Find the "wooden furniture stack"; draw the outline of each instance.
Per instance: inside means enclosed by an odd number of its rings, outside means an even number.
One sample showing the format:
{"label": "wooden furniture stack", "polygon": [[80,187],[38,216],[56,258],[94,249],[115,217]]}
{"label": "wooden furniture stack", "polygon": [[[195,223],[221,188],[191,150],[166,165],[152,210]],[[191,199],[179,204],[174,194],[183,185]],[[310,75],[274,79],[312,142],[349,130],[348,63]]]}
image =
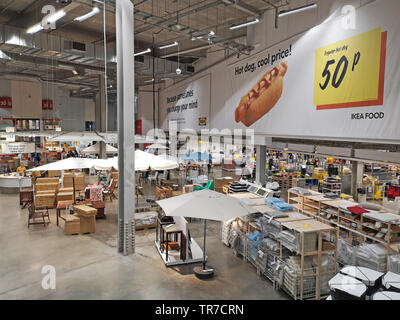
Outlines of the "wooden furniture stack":
{"label": "wooden furniture stack", "polygon": [[56,204],[56,195],[59,189],[59,178],[38,178],[35,185],[35,193],[34,200],[36,208],[44,208],[48,209],[50,208],[54,208]]}

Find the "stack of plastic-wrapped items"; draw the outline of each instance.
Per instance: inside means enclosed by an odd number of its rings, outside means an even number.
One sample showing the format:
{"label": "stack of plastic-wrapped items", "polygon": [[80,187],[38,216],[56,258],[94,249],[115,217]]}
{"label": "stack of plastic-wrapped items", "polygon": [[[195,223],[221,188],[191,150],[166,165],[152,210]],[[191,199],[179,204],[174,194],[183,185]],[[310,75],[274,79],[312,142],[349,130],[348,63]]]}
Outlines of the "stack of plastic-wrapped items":
{"label": "stack of plastic-wrapped items", "polygon": [[373,269],[381,272],[385,272],[387,268],[387,254],[386,249],[382,246],[378,244],[363,244],[357,249],[356,256],[356,261],[357,265]]}
{"label": "stack of plastic-wrapped items", "polygon": [[288,190],[289,192],[298,194],[304,196],[311,195],[312,193],[308,190],[304,188],[298,187],[293,187]]}
{"label": "stack of plastic-wrapped items", "polygon": [[291,205],[286,203],[280,199],[276,198],[265,198],[265,203],[270,207],[279,211],[293,211],[294,207]]}
{"label": "stack of plastic-wrapped items", "polygon": [[270,237],[277,240],[280,232],[280,227],[281,227],[280,223],[271,217],[265,216],[264,216],[259,219],[260,226],[261,224],[261,229],[264,235]]}
{"label": "stack of plastic-wrapped items", "polygon": [[262,243],[263,237],[262,233],[260,231],[256,231],[247,235],[248,240],[247,245],[248,243],[248,256],[254,263],[258,255],[257,254],[259,245]]}
{"label": "stack of plastic-wrapped items", "polygon": [[154,225],[156,223],[156,219],[158,215],[158,212],[154,211],[149,211],[145,212],[135,213],[135,222],[137,227],[142,226]]}
{"label": "stack of plastic-wrapped items", "polygon": [[388,257],[388,263],[387,270],[394,273],[400,274],[400,255],[393,255]]}

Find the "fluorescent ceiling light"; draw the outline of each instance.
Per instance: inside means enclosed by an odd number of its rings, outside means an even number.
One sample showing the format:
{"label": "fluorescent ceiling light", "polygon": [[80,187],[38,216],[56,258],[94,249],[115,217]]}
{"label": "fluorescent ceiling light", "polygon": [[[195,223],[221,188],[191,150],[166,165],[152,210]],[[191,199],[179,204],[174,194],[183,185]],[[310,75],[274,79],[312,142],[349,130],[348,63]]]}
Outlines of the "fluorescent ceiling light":
{"label": "fluorescent ceiling light", "polygon": [[81,22],[86,20],[96,15],[100,12],[100,9],[98,7],[94,7],[90,12],[84,15],[78,17],[74,19],[74,21],[78,21]]}
{"label": "fluorescent ceiling light", "polygon": [[259,23],[260,20],[257,17],[255,20],[247,22],[242,24],[232,26],[228,29],[232,30],[248,26],[254,24]]}
{"label": "fluorescent ceiling light", "polygon": [[145,80],[142,82],[147,83],[154,82],[154,79],[149,79],[151,80]]}
{"label": "fluorescent ceiling light", "polygon": [[278,16],[281,17],[291,14],[297,13],[312,9],[317,8],[317,4],[315,3],[312,4],[304,6],[289,10],[286,10],[279,12]]}
{"label": "fluorescent ceiling light", "polygon": [[47,21],[49,24],[54,23],[59,20],[65,16],[66,16],[66,12],[64,10],[60,10],[51,15],[47,18]]}
{"label": "fluorescent ceiling light", "polygon": [[149,48],[141,52],[135,53],[134,52],[134,56],[142,55],[148,53],[152,52],[151,51],[151,49]]}
{"label": "fluorescent ceiling light", "polygon": [[26,30],[28,31],[25,31],[29,34],[34,34],[42,30],[43,30],[43,26],[39,23],[40,24],[37,24],[33,26]]}
{"label": "fluorescent ceiling light", "polygon": [[178,45],[178,42],[174,41],[176,42],[170,44],[159,47],[159,49],[164,49],[176,46]]}

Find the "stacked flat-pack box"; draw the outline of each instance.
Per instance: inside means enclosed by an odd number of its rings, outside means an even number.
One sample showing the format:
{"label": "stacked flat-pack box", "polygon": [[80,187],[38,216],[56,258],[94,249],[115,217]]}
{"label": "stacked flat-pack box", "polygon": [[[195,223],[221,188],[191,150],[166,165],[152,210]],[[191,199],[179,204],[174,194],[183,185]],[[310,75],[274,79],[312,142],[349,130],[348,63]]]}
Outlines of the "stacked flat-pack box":
{"label": "stacked flat-pack box", "polygon": [[74,186],[76,191],[81,191],[85,189],[85,173],[81,172],[83,173],[79,172],[81,173],[74,173],[73,180],[74,178]]}
{"label": "stacked flat-pack box", "polygon": [[59,201],[72,200],[72,201],[74,200],[73,193],[71,192],[59,192],[57,195],[57,202]]}
{"label": "stacked flat-pack box", "polygon": [[35,191],[52,191],[57,193],[58,192],[59,184],[57,183],[39,183],[35,185]]}
{"label": "stacked flat-pack box", "polygon": [[76,205],[72,208],[76,214],[80,219],[80,229],[81,233],[95,233],[95,218],[97,214],[97,210],[91,207],[84,205]]}
{"label": "stacked flat-pack box", "polygon": [[35,207],[39,209],[42,208],[54,208],[56,199],[55,197],[55,193],[41,193],[35,195]]}
{"label": "stacked flat-pack box", "polygon": [[65,235],[69,235],[80,234],[80,218],[74,215],[67,215],[67,216],[65,219]]}
{"label": "stacked flat-pack box", "polygon": [[54,178],[53,176],[53,178],[49,177],[50,178],[37,178],[36,183],[36,184],[47,183],[57,183],[57,184],[59,183],[59,179],[58,178]]}
{"label": "stacked flat-pack box", "polygon": [[63,182],[63,187],[66,188],[73,188],[73,173],[67,172],[69,173],[64,173]]}

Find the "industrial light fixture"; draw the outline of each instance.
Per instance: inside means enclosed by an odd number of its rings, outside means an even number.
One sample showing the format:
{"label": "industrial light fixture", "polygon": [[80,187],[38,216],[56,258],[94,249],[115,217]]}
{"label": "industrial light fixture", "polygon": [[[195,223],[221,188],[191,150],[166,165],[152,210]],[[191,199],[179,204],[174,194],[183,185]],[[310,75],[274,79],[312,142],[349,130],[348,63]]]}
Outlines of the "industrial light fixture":
{"label": "industrial light fixture", "polygon": [[60,10],[51,15],[47,18],[47,23],[51,24],[54,23],[59,20],[66,16],[66,12],[64,10]]}
{"label": "industrial light fixture", "polygon": [[142,82],[146,83],[150,83],[154,82],[154,77],[153,79],[145,80]]}
{"label": "industrial light fixture", "polygon": [[77,70],[73,69],[72,72],[74,75],[78,75],[79,74]]}
{"label": "industrial light fixture", "polygon": [[159,47],[159,49],[164,49],[176,46],[178,45],[178,42],[174,41],[176,42],[170,44]]}
{"label": "industrial light fixture", "polygon": [[78,17],[73,20],[81,22],[86,20],[96,15],[100,12],[100,9],[98,7],[94,7],[90,12],[84,15]]}
{"label": "industrial light fixture", "polygon": [[317,4],[316,3],[312,3],[314,4],[307,5],[300,7],[294,9],[286,10],[279,12],[278,16],[281,17],[291,14],[297,13],[312,9],[317,8]]}
{"label": "industrial light fixture", "polygon": [[209,36],[215,36],[215,33],[212,29],[209,33]]}
{"label": "industrial light fixture", "polygon": [[244,27],[258,23],[259,23],[260,20],[257,17],[255,20],[247,22],[242,24],[234,25],[229,28],[231,30],[233,30]]}
{"label": "industrial light fixture", "polygon": [[149,48],[145,50],[137,53],[134,53],[134,56],[142,55],[148,53],[152,52],[151,51],[151,48]]}
{"label": "industrial light fixture", "polygon": [[29,28],[28,28],[26,32],[29,34],[34,34],[44,29],[42,25],[39,23],[35,25]]}

